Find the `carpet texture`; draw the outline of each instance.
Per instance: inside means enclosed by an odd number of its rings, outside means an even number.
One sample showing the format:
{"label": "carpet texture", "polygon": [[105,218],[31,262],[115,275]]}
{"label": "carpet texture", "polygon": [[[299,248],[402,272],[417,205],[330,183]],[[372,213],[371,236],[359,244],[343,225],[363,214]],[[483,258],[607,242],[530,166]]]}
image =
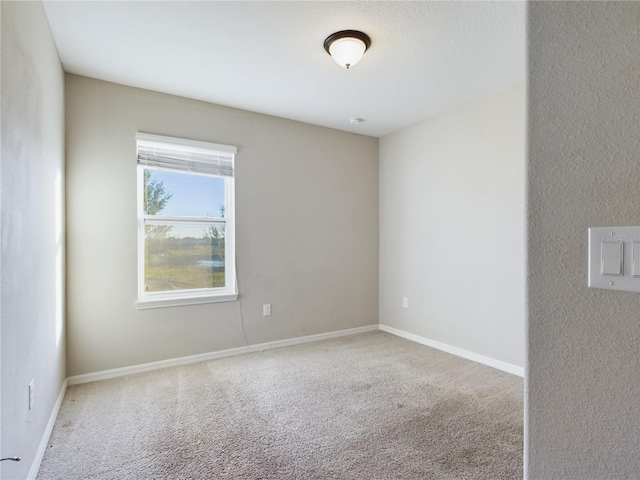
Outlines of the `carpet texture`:
{"label": "carpet texture", "polygon": [[522,479],[523,379],[379,331],[348,337],[188,365],[71,387],[67,391],[38,475],[38,479],[336,479]]}

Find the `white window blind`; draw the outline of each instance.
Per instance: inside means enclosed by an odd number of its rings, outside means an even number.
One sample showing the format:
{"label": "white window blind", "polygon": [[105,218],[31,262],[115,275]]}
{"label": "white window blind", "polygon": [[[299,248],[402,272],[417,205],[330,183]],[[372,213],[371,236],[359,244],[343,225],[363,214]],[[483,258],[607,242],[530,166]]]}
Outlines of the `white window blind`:
{"label": "white window blind", "polygon": [[167,168],[180,171],[229,177],[234,177],[234,158],[238,148],[231,146],[149,134],[137,133],[136,138],[138,153],[138,164],[152,167]]}

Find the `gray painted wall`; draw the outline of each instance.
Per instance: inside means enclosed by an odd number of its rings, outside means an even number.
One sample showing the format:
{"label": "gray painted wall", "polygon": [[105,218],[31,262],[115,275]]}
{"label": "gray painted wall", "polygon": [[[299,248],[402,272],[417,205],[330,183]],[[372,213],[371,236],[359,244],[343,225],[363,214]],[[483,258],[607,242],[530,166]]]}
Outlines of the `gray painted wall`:
{"label": "gray painted wall", "polygon": [[[1,430],[2,456],[22,456],[21,463],[2,463],[2,478],[26,478],[65,377],[64,284],[64,229],[63,225],[64,153],[64,77],[42,5],[38,2],[1,2],[2,78],[1,82],[2,134],[0,177],[1,181],[1,258],[0,281],[1,385],[2,389]],[[33,410],[28,410],[28,384],[32,378],[35,382],[35,403]]]}
{"label": "gray painted wall", "polygon": [[[522,367],[524,363],[525,233],[525,87],[521,85],[466,105],[456,110],[382,138],[380,142],[380,323],[481,355]],[[409,308],[402,308],[402,297],[409,297]]]}
{"label": "gray painted wall", "polygon": [[525,460],[528,479],[569,479],[638,478],[640,470],[640,296],[630,293],[587,289],[587,228],[591,226],[640,225],[640,150],[638,142],[640,124],[640,2],[534,2],[529,4],[529,26],[528,221],[529,306]]}
{"label": "gray painted wall", "polygon": [[[241,318],[250,344],[378,324],[378,143],[377,139],[72,75],[66,75],[68,240],[68,372],[70,376],[242,346]],[[234,302],[136,311],[134,304],[136,297],[136,149],[134,136],[137,131],[235,145],[239,150],[236,158],[237,264],[241,302]],[[261,317],[264,303],[272,303],[272,317]]]}

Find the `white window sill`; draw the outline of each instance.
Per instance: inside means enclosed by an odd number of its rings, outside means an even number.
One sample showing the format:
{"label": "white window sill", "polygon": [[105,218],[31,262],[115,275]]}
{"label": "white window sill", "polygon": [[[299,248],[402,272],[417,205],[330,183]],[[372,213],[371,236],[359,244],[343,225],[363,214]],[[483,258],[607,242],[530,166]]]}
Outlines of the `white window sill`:
{"label": "white window sill", "polygon": [[194,305],[213,303],[237,301],[238,293],[226,293],[228,294],[223,294],[196,296],[170,297],[144,299],[140,299],[135,302],[136,310],[159,308]]}

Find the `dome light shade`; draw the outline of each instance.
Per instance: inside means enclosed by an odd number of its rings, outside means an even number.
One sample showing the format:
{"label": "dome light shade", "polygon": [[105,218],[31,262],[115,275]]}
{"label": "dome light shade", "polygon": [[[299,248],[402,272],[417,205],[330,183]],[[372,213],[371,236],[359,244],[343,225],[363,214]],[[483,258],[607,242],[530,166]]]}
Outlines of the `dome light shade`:
{"label": "dome light shade", "polygon": [[352,66],[359,62],[365,52],[371,46],[371,41],[369,37],[362,32],[353,30],[344,30],[331,35],[324,41],[324,47],[327,52],[334,60],[338,64],[348,69]]}

